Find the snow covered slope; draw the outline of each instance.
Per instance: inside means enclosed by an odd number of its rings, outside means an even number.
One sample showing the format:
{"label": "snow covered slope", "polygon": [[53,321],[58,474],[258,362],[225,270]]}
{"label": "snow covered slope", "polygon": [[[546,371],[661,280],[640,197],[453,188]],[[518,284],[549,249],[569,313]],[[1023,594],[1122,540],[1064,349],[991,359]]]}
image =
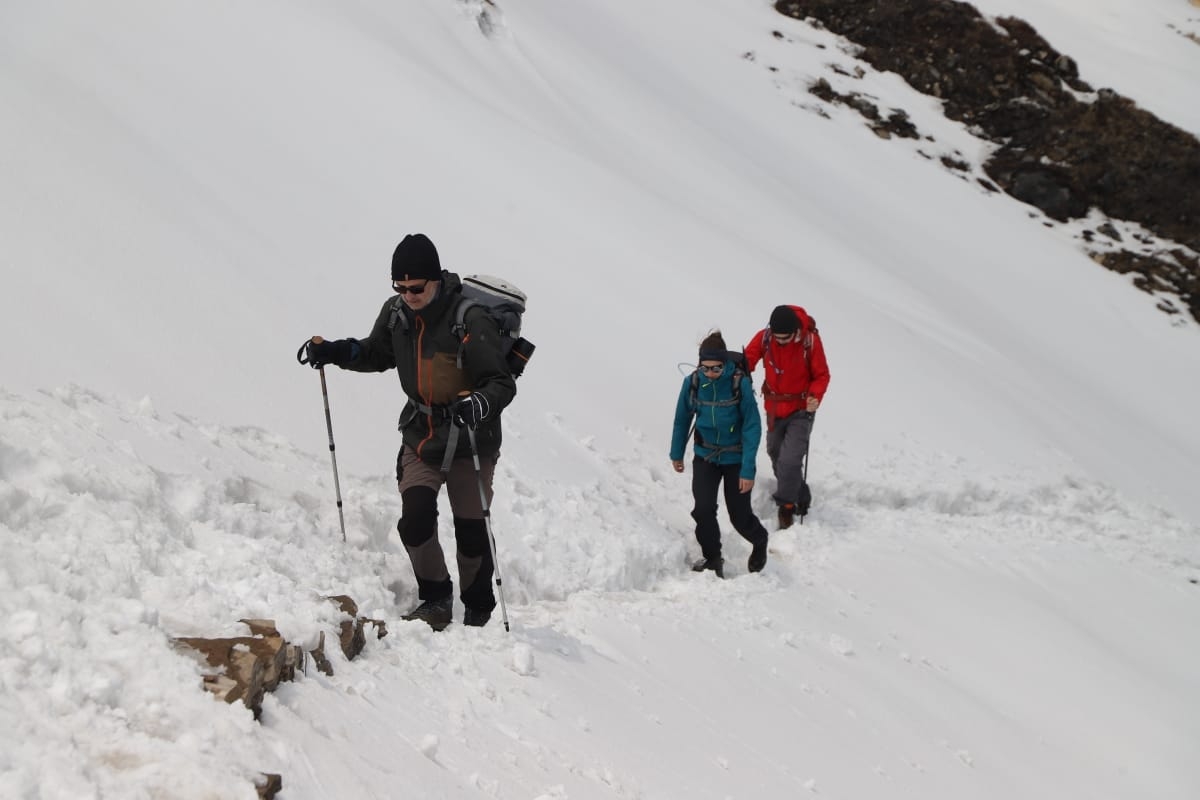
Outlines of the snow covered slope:
{"label": "snow covered slope", "polygon": [[[1193,488],[1200,457],[1200,338],[1077,251],[1069,226],[1048,228],[1013,201],[986,193],[833,108],[819,116],[805,79],[851,61],[834,37],[774,13],[769,3],[663,0],[352,3],[91,4],[56,0],[0,10],[0,331],[9,349],[0,404],[0,639],[0,795],[18,797],[246,797],[255,771],[282,772],[286,797],[663,798],[834,796],[1187,798],[1198,787],[1195,662],[1199,654],[1200,502]],[[271,616],[290,639],[310,643],[332,618],[322,594],[351,593],[368,615],[394,620],[415,601],[415,587],[395,533],[394,420],[402,402],[395,377],[328,372],[350,542],[340,543],[317,377],[292,359],[306,336],[365,336],[384,296],[393,245],[414,230],[431,235],[450,270],[508,275],[531,295],[526,331],[539,347],[507,420],[494,520],[513,629],[430,631],[402,623],[332,678],[311,674],[268,700],[262,724],[201,694],[195,667],[169,649],[170,636],[233,633],[238,617]],[[819,319],[834,376],[811,453],[816,507],[804,526],[775,536],[765,573],[745,575],[746,546],[727,530],[730,581],[682,572],[693,552],[688,481],[667,467],[668,425],[681,372],[710,326],[744,342],[780,301],[804,304]],[[1179,34],[1198,15],[1186,3],[1161,0],[1122,30],[1129,52],[1104,59],[1128,4],[1037,4],[987,0],[986,13],[1023,13],[1097,85],[1110,84],[1192,131],[1191,87],[1200,48]],[[950,147],[983,147],[894,77],[866,75],[870,87]],[[771,516],[765,458],[755,507]]]}

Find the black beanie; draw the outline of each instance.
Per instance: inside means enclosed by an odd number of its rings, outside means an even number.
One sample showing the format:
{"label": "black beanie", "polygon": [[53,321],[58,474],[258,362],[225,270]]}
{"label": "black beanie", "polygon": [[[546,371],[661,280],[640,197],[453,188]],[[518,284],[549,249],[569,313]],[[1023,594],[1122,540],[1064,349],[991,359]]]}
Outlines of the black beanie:
{"label": "black beanie", "polygon": [[727,347],[722,335],[719,331],[713,331],[699,344],[699,358],[701,361],[710,360],[725,362],[728,358]]}
{"label": "black beanie", "polygon": [[769,327],[772,333],[787,334],[791,334],[796,332],[799,326],[797,316],[795,312],[791,307],[784,305],[779,305],[772,311],[769,322]]}
{"label": "black beanie", "polygon": [[430,239],[422,233],[406,235],[397,246],[393,255],[391,273],[393,281],[414,280],[441,280],[440,262],[436,248]]}

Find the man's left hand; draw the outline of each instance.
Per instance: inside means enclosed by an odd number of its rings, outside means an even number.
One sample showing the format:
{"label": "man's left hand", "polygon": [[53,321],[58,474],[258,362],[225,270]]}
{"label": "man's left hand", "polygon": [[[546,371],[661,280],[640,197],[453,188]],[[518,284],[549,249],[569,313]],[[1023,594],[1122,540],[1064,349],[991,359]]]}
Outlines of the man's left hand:
{"label": "man's left hand", "polygon": [[809,397],[807,400],[806,411],[810,413],[815,412],[818,408],[820,404],[820,400],[815,397]]}
{"label": "man's left hand", "polygon": [[474,429],[487,418],[490,408],[487,398],[478,392],[473,392],[457,401],[452,407],[452,418],[454,423],[459,426],[464,426]]}

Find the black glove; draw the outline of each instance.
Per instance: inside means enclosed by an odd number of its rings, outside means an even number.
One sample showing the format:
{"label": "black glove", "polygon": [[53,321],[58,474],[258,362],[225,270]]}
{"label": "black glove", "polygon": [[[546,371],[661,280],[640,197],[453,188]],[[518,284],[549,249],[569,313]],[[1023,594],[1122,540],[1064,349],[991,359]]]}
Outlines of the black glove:
{"label": "black glove", "polygon": [[306,353],[309,364],[316,370],[327,364],[332,364],[338,366],[343,366],[354,360],[355,354],[354,343],[350,340],[337,340],[318,343],[310,341],[306,346]]}
{"label": "black glove", "polygon": [[451,408],[453,422],[459,426],[466,426],[473,429],[487,418],[490,408],[487,398],[478,392],[474,392],[457,401]]}

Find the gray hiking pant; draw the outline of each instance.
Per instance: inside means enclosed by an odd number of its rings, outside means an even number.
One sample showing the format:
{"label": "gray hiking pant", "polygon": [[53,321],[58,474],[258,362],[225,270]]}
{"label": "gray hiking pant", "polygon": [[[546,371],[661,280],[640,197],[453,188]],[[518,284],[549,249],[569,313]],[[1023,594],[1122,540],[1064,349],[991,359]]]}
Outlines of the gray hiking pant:
{"label": "gray hiking pant", "polygon": [[773,430],[767,432],[766,447],[777,482],[776,492],[773,496],[777,504],[796,503],[800,501],[805,485],[804,476],[804,466],[814,419],[804,412],[796,412],[789,416],[775,421]]}

